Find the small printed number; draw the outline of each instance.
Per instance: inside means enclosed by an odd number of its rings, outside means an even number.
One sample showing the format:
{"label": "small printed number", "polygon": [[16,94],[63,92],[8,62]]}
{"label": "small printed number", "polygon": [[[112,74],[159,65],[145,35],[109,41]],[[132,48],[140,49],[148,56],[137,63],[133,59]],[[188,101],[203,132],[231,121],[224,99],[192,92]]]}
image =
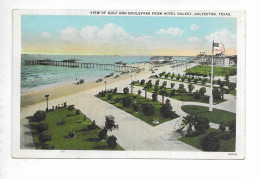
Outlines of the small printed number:
{"label": "small printed number", "polygon": [[236,156],[238,154],[236,153],[229,153],[228,155],[232,156]]}

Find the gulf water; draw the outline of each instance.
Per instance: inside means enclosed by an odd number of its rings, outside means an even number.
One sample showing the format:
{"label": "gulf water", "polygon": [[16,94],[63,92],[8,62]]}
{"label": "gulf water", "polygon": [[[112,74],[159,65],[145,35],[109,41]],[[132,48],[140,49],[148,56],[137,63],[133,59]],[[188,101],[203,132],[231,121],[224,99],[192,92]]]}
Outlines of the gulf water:
{"label": "gulf water", "polygon": [[[111,73],[116,73],[112,70],[105,70],[89,68],[67,67],[59,66],[37,65],[25,65],[23,60],[40,60],[49,59],[59,61],[71,59],[75,59],[82,60],[82,62],[89,63],[113,64],[116,62],[121,61],[125,63],[130,64],[144,62],[149,62],[150,56],[107,56],[109,55],[104,56],[80,55],[34,55],[23,54],[21,57],[21,90],[24,91],[37,88],[46,87],[53,85],[68,83],[74,83],[80,79],[84,79],[85,81],[96,80],[105,76]],[[185,61],[188,57],[174,57],[175,60]]]}

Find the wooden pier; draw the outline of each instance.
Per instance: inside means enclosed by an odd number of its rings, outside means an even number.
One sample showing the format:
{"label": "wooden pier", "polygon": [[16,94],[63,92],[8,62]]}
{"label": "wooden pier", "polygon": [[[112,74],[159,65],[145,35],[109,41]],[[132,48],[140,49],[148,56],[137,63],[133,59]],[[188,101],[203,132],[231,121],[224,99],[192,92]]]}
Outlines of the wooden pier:
{"label": "wooden pier", "polygon": [[65,60],[61,61],[47,60],[25,60],[25,65],[42,65],[59,66],[70,67],[89,68],[93,68],[105,70],[112,70],[120,72],[134,72],[142,70],[138,67],[135,67],[127,65],[109,64],[91,63],[85,63],[80,61],[74,60]]}

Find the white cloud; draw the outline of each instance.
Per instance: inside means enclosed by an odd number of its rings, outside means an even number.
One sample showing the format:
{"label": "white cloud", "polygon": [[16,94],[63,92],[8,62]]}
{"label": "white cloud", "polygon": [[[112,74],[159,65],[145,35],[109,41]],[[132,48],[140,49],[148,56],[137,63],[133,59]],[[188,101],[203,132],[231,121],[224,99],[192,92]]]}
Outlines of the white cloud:
{"label": "white cloud", "polygon": [[199,29],[199,26],[195,24],[192,24],[190,28],[191,30],[195,31]]}
{"label": "white cloud", "polygon": [[61,31],[61,39],[64,41],[69,41],[76,42],[74,41],[101,44],[108,43],[108,42],[112,44],[119,43],[121,43],[142,42],[143,43],[150,42],[152,38],[151,36],[133,36],[126,32],[123,28],[112,23],[108,23],[103,26],[104,27],[100,29],[96,26],[87,26],[79,30],[75,28],[71,27],[67,27],[67,28]]}
{"label": "white cloud", "polygon": [[81,28],[80,35],[84,40],[89,41],[94,40],[96,37],[97,31],[98,33],[99,28],[95,26],[88,26],[84,27],[82,30]]}
{"label": "white cloud", "polygon": [[47,32],[42,32],[41,35],[42,38],[51,38],[53,36],[51,35]]}
{"label": "white cloud", "polygon": [[231,34],[231,32],[226,29],[221,29],[223,30],[217,31],[208,35],[203,38],[211,43],[214,39],[215,42],[223,43],[227,48],[234,47],[232,48],[236,47],[236,34]]}
{"label": "white cloud", "polygon": [[194,36],[195,37],[191,37],[187,38],[188,42],[193,43],[199,43],[203,40],[199,38]]}
{"label": "white cloud", "polygon": [[183,30],[182,30],[179,28],[169,28],[167,29],[161,29],[157,32],[155,33],[160,34],[169,34],[175,36],[179,36],[183,34],[184,33]]}
{"label": "white cloud", "polygon": [[61,31],[61,39],[64,41],[70,41],[75,42],[73,41],[78,41],[80,37],[80,33],[78,29],[71,27],[67,27],[67,28]]}
{"label": "white cloud", "polygon": [[100,39],[108,41],[114,41],[123,40],[127,39],[131,37],[130,34],[129,34],[121,27],[111,23],[110,23],[105,25],[104,24],[103,29],[102,29],[97,33],[97,37]]}

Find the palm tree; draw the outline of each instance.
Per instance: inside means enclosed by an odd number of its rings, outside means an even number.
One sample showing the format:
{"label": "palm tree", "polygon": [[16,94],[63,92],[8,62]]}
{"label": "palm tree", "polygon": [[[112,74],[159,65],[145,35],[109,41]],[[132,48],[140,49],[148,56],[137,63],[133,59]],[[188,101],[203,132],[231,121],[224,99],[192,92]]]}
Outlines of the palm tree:
{"label": "palm tree", "polygon": [[166,90],[166,88],[164,88],[160,90],[160,95],[162,95],[162,104],[164,104],[164,98],[168,93]]}

